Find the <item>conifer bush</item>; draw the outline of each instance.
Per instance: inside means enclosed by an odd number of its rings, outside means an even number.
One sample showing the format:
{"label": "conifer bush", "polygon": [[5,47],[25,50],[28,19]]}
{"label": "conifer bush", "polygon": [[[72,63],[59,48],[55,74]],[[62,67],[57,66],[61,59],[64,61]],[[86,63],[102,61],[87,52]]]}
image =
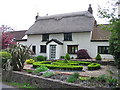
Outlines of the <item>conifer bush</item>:
{"label": "conifer bush", "polygon": [[102,60],[102,58],[99,53],[98,53],[95,59],[98,60]]}
{"label": "conifer bush", "polygon": [[70,60],[70,55],[67,53],[65,57],[65,59]]}

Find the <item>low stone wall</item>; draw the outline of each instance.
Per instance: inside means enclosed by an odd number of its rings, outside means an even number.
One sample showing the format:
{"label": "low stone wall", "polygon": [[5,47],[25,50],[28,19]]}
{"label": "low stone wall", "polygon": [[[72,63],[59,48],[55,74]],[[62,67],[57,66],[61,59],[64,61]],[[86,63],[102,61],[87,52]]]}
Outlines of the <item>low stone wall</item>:
{"label": "low stone wall", "polygon": [[[55,89],[64,88],[79,88],[81,90],[101,90],[101,88],[84,88],[77,84],[69,83],[58,80],[54,80],[49,78],[45,78],[41,76],[35,76],[37,75],[28,74],[23,72],[11,71],[13,72],[3,71],[2,74],[3,81],[4,80],[16,82],[23,83],[29,83],[30,85],[34,85],[40,88],[57,88]],[[106,89],[102,88],[102,90],[108,90],[110,89]]]}
{"label": "low stone wall", "polygon": [[30,85],[34,85],[40,88],[82,88],[78,85],[77,85],[70,83],[64,82],[59,80],[55,80],[48,78],[43,78],[45,77],[35,75],[29,74],[23,72],[11,71],[13,72],[3,71],[2,74],[2,79],[4,80],[16,82],[23,83],[29,83]]}

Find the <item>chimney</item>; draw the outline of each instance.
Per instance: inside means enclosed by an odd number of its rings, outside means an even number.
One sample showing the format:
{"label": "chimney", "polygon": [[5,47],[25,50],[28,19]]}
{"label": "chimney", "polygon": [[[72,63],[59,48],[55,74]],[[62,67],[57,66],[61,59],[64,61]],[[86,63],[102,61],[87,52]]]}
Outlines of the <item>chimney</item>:
{"label": "chimney", "polygon": [[88,10],[92,15],[93,13],[93,11],[90,3],[89,6]]}
{"label": "chimney", "polygon": [[37,21],[38,16],[39,18],[39,14],[38,12],[35,18]]}

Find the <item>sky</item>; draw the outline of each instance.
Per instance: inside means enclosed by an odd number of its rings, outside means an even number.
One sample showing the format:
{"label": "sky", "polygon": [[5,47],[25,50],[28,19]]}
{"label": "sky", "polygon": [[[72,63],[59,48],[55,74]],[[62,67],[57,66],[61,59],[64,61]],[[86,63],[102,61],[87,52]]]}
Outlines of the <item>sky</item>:
{"label": "sky", "polygon": [[68,13],[72,12],[87,11],[88,9],[89,4],[92,4],[93,12],[93,14],[98,23],[105,23],[105,21],[97,17],[97,9],[99,4],[102,7],[104,7],[106,4],[108,0],[0,0],[0,13],[1,11],[0,18],[0,27],[1,25],[5,25],[9,26],[15,30],[27,30],[33,25],[35,21],[35,17],[37,14],[38,11],[40,17],[41,16],[46,16],[46,14],[51,15],[55,14]]}

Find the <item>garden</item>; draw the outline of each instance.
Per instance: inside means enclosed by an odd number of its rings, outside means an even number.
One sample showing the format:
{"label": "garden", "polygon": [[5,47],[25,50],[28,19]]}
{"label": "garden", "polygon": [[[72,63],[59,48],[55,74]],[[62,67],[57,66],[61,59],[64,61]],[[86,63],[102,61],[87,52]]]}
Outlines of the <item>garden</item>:
{"label": "garden", "polygon": [[[104,67],[110,66],[108,65],[103,65],[97,62],[86,61],[88,60],[86,59],[79,59],[82,56],[86,57],[83,55],[79,55],[79,57],[77,57],[77,59],[72,57],[72,59],[68,53],[64,56],[61,56],[59,60],[47,60],[47,58],[43,56],[37,56],[35,57],[31,56],[32,52],[31,53],[30,48],[22,45],[17,44],[19,45],[14,46],[1,52],[0,53],[1,57],[2,55],[2,69],[5,71],[11,71],[12,68],[12,71],[17,71],[22,72],[26,74],[27,73],[33,75],[40,76],[38,77],[51,78],[49,79],[64,81],[64,82],[76,84],[82,87],[87,88],[94,88],[98,87],[105,88],[116,88],[120,86],[119,79],[118,80],[119,75],[113,72],[113,70],[108,70],[109,74],[103,73],[99,73],[103,71],[107,72],[104,69]],[[101,57],[99,53],[96,57],[96,61],[101,61]],[[30,66],[29,69],[24,68],[24,67],[28,67],[26,66]],[[82,52],[84,51],[86,54],[86,52],[87,51],[82,50]],[[87,57],[88,57],[87,53],[86,56]],[[114,67],[116,66],[112,66],[112,68]],[[91,75],[89,74],[87,73],[91,73]],[[117,70],[116,68],[115,72]],[[27,81],[26,83],[28,83]],[[40,87],[39,85],[38,87]]]}

